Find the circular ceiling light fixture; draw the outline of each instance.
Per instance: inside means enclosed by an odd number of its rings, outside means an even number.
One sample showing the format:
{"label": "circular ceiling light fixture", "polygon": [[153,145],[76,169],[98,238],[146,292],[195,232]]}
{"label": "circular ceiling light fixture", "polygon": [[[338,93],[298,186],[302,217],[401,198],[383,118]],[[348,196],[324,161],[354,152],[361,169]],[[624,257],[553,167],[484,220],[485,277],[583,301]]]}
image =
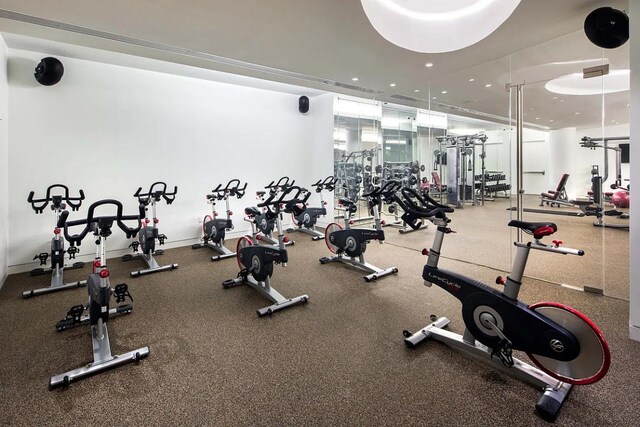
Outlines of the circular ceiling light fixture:
{"label": "circular ceiling light fixture", "polygon": [[459,50],[477,43],[492,33],[509,18],[521,0],[458,0],[436,1],[412,0],[361,0],[364,11],[372,25],[380,35],[390,42],[406,49],[423,53],[441,53]]}
{"label": "circular ceiling light fixture", "polygon": [[626,91],[630,90],[630,69],[623,69],[621,70],[614,70],[600,78],[592,78],[584,79],[582,73],[576,73],[559,77],[550,81],[545,84],[545,88],[549,91],[554,93],[570,95],[596,95]]}

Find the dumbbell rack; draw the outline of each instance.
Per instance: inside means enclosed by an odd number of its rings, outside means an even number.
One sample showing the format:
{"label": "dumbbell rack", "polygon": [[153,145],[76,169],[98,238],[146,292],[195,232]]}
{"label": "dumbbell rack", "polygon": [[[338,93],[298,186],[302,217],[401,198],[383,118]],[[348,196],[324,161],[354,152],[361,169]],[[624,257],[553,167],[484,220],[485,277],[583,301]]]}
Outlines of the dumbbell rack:
{"label": "dumbbell rack", "polygon": [[[511,185],[506,183],[501,183],[501,181],[506,181],[506,176],[503,171],[486,171],[485,175],[477,175],[474,177],[475,185],[475,189],[478,195],[478,198],[483,201],[495,201],[496,198],[507,198],[510,196],[506,193],[511,189]],[[504,192],[505,196],[498,196],[498,192]]]}

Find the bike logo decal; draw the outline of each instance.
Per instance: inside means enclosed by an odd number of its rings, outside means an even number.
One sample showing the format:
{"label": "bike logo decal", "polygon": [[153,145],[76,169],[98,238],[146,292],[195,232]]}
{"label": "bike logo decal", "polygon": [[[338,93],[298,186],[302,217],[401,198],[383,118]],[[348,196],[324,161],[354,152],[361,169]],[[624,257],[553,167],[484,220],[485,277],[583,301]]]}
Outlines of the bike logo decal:
{"label": "bike logo decal", "polygon": [[457,291],[461,289],[461,285],[458,284],[446,278],[434,275],[430,272],[428,272],[428,277],[433,278],[440,282],[445,284],[449,288],[454,291]]}
{"label": "bike logo decal", "polygon": [[556,339],[552,339],[550,342],[550,346],[553,351],[560,353],[564,351],[564,346],[562,342],[560,340]]}

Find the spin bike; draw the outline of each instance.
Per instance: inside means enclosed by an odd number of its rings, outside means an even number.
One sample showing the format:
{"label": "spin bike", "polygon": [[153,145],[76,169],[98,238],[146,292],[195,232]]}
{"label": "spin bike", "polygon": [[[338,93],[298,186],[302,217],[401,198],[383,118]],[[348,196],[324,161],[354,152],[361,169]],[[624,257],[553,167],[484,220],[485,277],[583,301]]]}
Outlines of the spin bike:
{"label": "spin bike", "polygon": [[[131,272],[130,277],[136,277],[147,274],[170,270],[178,268],[178,263],[163,265],[159,265],[153,255],[162,255],[165,251],[161,249],[156,249],[156,240],[158,240],[159,245],[163,245],[167,237],[163,234],[159,234],[157,212],[156,204],[164,199],[168,206],[174,201],[177,190],[177,185],[172,192],[167,192],[167,183],[161,182],[154,182],[147,193],[141,193],[143,187],[139,187],[134,196],[138,198],[139,203],[145,207],[145,217],[142,223],[142,228],[138,235],[138,241],[132,242],[130,246],[135,254],[127,254],[122,257],[122,261],[127,261],[137,258],[142,258],[147,265],[146,269]],[[153,219],[148,219],[148,210],[151,205]],[[138,252],[141,248],[142,253]]]}
{"label": "spin bike", "polygon": [[[226,231],[231,231],[234,227],[231,218],[232,212],[229,205],[229,197],[236,197],[240,199],[244,196],[246,189],[247,183],[240,189],[241,182],[237,179],[231,179],[223,189],[220,183],[212,192],[206,196],[208,203],[212,205],[212,215],[205,215],[202,228],[203,232],[202,243],[192,245],[192,249],[196,249],[204,247],[209,247],[219,254],[216,256],[212,256],[210,260],[215,261],[235,256],[237,254],[224,246],[224,242]],[[217,219],[218,213],[215,209],[216,201],[224,200],[226,204],[226,219]]]}
{"label": "spin bike", "polygon": [[84,268],[85,262],[75,262],[69,266],[64,265],[65,252],[69,254],[69,259],[75,259],[78,249],[73,246],[65,251],[65,244],[57,224],[59,217],[68,205],[73,211],[77,211],[85,198],[83,190],[79,190],[79,197],[71,197],[67,186],[55,183],[47,188],[45,197],[41,199],[34,199],[35,192],[29,192],[28,200],[36,214],[41,214],[51,202],[51,209],[56,215],[56,226],[53,231],[54,235],[51,240],[50,253],[44,252],[35,255],[34,260],[39,260],[41,265],[46,265],[50,255],[51,267],[47,268],[36,268],[30,272],[31,277],[51,273],[51,281],[48,287],[25,291],[21,294],[23,298],[27,298],[62,290],[81,287],[87,285],[85,280],[69,283],[64,283],[64,270]]}
{"label": "spin bike", "polygon": [[334,176],[329,176],[323,180],[319,180],[313,185],[315,192],[319,194],[321,203],[319,208],[307,207],[307,201],[311,194],[309,191],[301,204],[289,204],[286,208],[284,212],[291,213],[292,219],[297,228],[289,228],[286,232],[292,232],[296,231],[305,233],[311,235],[313,242],[324,238],[324,234],[315,229],[316,224],[319,217],[326,215],[326,203],[323,198],[322,191],[326,190],[330,192],[334,190],[336,183]]}
{"label": "spin bike", "polygon": [[[265,205],[264,202],[267,195],[267,191],[259,191],[255,194],[262,203],[257,206],[262,208],[262,212],[259,211],[253,218],[255,227],[252,227],[253,231],[253,236],[257,239],[259,243],[275,246],[279,245],[279,240],[271,235],[276,225],[276,217],[282,220],[280,208],[277,214],[270,204]],[[273,181],[264,188],[268,191],[268,198],[275,197],[294,185],[295,181],[284,175],[277,182]],[[291,240],[287,237],[284,237],[284,242],[286,246],[295,244],[295,241]]]}
{"label": "spin bike", "polygon": [[[558,226],[549,222],[528,222],[512,220],[508,225],[520,229],[533,236],[533,241],[525,243],[516,242],[517,251],[511,273],[506,279],[498,277],[495,283],[505,287],[500,291],[473,279],[451,271],[437,268],[444,236],[453,232],[448,226],[449,220],[445,215],[452,210],[428,198],[430,208],[415,209],[408,207],[409,214],[419,218],[426,218],[436,225],[437,229],[432,248],[422,252],[429,257],[422,274],[425,286],[437,285],[460,300],[465,328],[464,335],[459,335],[444,329],[450,322],[448,318],[431,316],[432,323],[415,333],[404,331],[405,344],[412,349],[428,338],[437,340],[500,368],[504,368],[512,375],[539,388],[544,392],[535,406],[541,417],[550,421],[554,420],[573,385],[591,384],[603,378],[607,372],[610,364],[610,354],[608,346],[600,330],[586,316],[574,309],[559,303],[545,302],[529,305],[517,300],[529,252],[533,249],[558,254],[583,256],[585,251],[562,247],[560,240],[553,240],[552,244],[543,244],[542,239],[555,233]],[[524,351],[535,367],[513,357],[513,350]]]}
{"label": "spin bike", "polygon": [[[124,302],[127,297],[131,298],[126,284],[119,284],[112,288],[109,280],[110,273],[106,263],[106,238],[112,234],[114,220],[120,229],[130,238],[135,237],[141,227],[141,219],[145,214],[144,206],[140,206],[138,215],[123,215],[123,206],[118,200],[106,199],[94,203],[89,207],[86,220],[67,221],[68,211],[62,211],[57,225],[64,229],[65,238],[73,246],[79,246],[90,230],[96,236],[98,258],[93,262],[93,272],[87,280],[89,300],[86,306],[81,305],[72,307],[66,318],[57,324],[56,328],[60,331],[79,324],[90,323],[93,352],[93,362],[76,369],[51,377],[49,383],[50,388],[68,385],[75,381],[127,363],[137,361],[148,356],[149,350],[147,346],[119,355],[112,356],[107,325],[110,316],[114,314],[126,314],[132,311],[131,304],[123,304],[111,309],[109,305],[111,295],[115,296],[116,303]],[[116,215],[95,217],[94,210],[102,205],[114,205],[117,209]],[[85,225],[80,234],[69,234],[69,227]],[[133,228],[127,226],[123,221],[137,221],[137,226]],[[81,314],[86,310],[88,315]]]}
{"label": "spin bike", "polygon": [[[307,294],[288,299],[271,287],[271,277],[273,273],[274,264],[281,264],[285,268],[288,261],[288,255],[285,245],[280,215],[281,206],[287,203],[301,203],[299,198],[302,188],[295,186],[289,186],[281,192],[272,194],[256,207],[245,208],[246,220],[252,224],[252,239],[244,236],[238,240],[236,252],[238,264],[241,269],[236,279],[225,280],[222,285],[225,289],[244,284],[249,285],[274,304],[257,310],[258,317],[263,317],[293,306],[307,303],[309,298]],[[275,213],[276,230],[278,234],[278,246],[272,246],[260,245],[255,230],[255,218],[261,214],[259,208],[267,208]]]}
{"label": "spin bike", "polygon": [[351,217],[357,210],[357,204],[348,198],[340,198],[338,210],[343,210],[345,213],[344,217],[345,225],[344,230],[338,223],[330,223],[325,230],[325,241],[330,251],[336,255],[320,258],[319,263],[324,264],[332,262],[340,262],[357,268],[367,273],[363,278],[367,282],[374,281],[382,277],[399,272],[396,267],[381,269],[365,261],[364,256],[368,241],[377,240],[381,245],[384,241],[385,237],[380,218],[380,209],[383,201],[388,202],[392,201],[395,193],[400,188],[400,183],[395,180],[390,180],[380,187],[374,187],[370,192],[362,195],[367,199],[369,208],[374,218],[375,227],[371,229],[351,229]]}

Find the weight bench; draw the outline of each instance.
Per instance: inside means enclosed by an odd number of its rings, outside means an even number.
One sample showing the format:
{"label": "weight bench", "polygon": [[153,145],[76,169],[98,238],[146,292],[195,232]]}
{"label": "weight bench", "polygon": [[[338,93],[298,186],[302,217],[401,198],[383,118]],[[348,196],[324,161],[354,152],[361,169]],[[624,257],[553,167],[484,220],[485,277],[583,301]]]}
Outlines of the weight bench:
{"label": "weight bench", "polygon": [[562,205],[569,206],[573,206],[572,202],[568,200],[568,198],[565,187],[569,177],[569,174],[563,174],[557,186],[556,190],[550,190],[549,192],[545,192],[541,193],[541,197],[540,206],[544,206],[545,202],[549,206],[553,207],[555,204],[558,208]]}

